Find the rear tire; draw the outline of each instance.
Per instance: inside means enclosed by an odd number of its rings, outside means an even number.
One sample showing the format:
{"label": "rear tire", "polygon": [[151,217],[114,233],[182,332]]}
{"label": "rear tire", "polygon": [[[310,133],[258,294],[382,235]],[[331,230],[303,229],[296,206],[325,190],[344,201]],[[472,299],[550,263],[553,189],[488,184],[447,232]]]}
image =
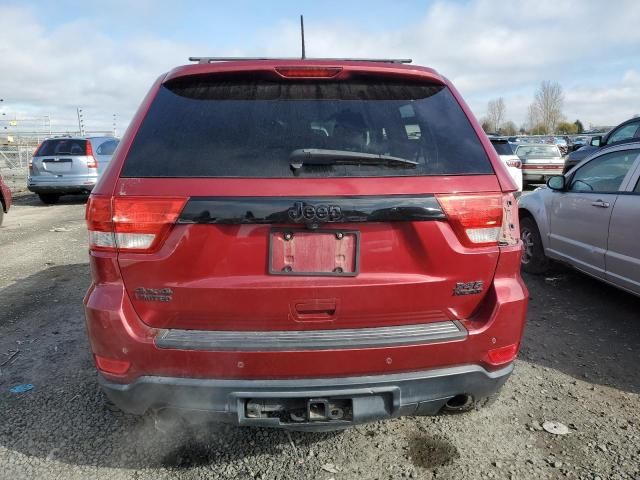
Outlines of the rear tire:
{"label": "rear tire", "polygon": [[539,275],[546,273],[549,269],[549,260],[545,255],[540,234],[539,229],[534,219],[530,217],[523,217],[520,222],[521,238],[523,242],[524,246],[521,262],[521,267],[525,272]]}
{"label": "rear tire", "polygon": [[50,205],[58,203],[60,196],[61,195],[53,194],[39,194],[38,196],[43,203],[46,204]]}

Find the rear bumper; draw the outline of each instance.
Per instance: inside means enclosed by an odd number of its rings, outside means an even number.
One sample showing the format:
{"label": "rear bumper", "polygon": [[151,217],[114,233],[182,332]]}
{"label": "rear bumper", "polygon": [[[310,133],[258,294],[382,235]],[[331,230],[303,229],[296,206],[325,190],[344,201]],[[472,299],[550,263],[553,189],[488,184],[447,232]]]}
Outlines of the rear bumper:
{"label": "rear bumper", "polygon": [[[313,345],[294,336],[285,338],[272,331],[257,343],[253,337],[245,339],[242,349],[236,344],[237,336],[203,335],[195,343],[192,333],[164,336],[167,331],[151,327],[139,319],[122,284],[115,255],[107,252],[93,252],[90,257],[94,280],[84,300],[88,333],[93,353],[104,358],[128,363],[128,370],[123,375],[101,370],[101,382],[110,398],[127,412],[142,413],[149,409],[175,409],[215,416],[220,420],[243,424],[257,424],[255,419],[245,419],[241,413],[246,398],[302,398],[347,396],[354,401],[354,423],[402,415],[436,414],[449,398],[463,393],[482,398],[498,390],[511,371],[511,358],[500,365],[492,364],[488,356],[489,351],[520,343],[523,332],[528,293],[518,273],[521,249],[520,245],[503,249],[493,281],[477,311],[469,318],[440,323],[439,327],[459,326],[453,338],[438,329],[438,338],[429,337],[434,333],[424,325],[385,330],[385,344],[378,343],[379,331],[361,330],[367,337],[367,343],[341,344],[344,339],[333,334],[351,334],[348,330],[314,332]],[[274,334],[280,343],[287,342],[287,349],[274,349],[266,342]],[[408,344],[406,338],[417,333],[422,336]]]}
{"label": "rear bumper", "polygon": [[54,177],[50,178],[44,177],[29,177],[27,181],[27,186],[28,190],[37,193],[65,194],[78,193],[88,193],[92,191],[97,181],[97,176],[82,176],[74,178],[60,178]]}
{"label": "rear bumper", "polygon": [[552,168],[528,169],[524,168],[522,173],[524,181],[546,181],[549,177],[562,174],[564,166],[560,165]]}
{"label": "rear bumper", "polygon": [[[437,414],[449,399],[460,394],[470,395],[475,399],[486,398],[499,390],[513,370],[513,364],[491,373],[478,365],[467,365],[416,372],[384,375],[311,379],[257,380],[204,379],[143,376],[129,384],[112,383],[100,375],[100,382],[108,397],[123,410],[130,413],[143,414],[149,410],[170,409],[191,420],[206,418],[238,425],[316,430],[341,427],[402,416]],[[353,418],[348,421],[314,422],[295,423],[283,422],[277,418],[247,418],[245,404],[249,399],[280,400],[288,398],[317,399],[348,398],[352,400]]]}

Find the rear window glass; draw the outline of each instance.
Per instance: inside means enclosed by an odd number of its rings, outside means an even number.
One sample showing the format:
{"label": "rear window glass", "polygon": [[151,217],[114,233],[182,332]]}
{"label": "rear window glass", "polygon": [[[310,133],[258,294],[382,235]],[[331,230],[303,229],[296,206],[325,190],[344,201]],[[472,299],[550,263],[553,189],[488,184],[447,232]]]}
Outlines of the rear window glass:
{"label": "rear window glass", "polygon": [[559,151],[557,147],[548,145],[533,145],[529,146],[519,146],[516,151],[516,154],[521,158],[539,158],[560,157]]}
{"label": "rear window glass", "polygon": [[514,155],[513,150],[511,146],[508,142],[504,141],[491,141],[492,144],[499,155]]}
{"label": "rear window glass", "polygon": [[[493,170],[479,139],[461,108],[449,90],[440,85],[374,80],[318,81],[222,80],[210,77],[189,77],[162,86],[138,132],[126,159],[122,175],[126,177],[293,177],[407,176],[455,174],[491,174]],[[292,152],[308,148],[324,157],[325,162],[302,159],[305,165],[297,169],[292,166]],[[396,161],[384,161],[387,156],[394,157]],[[332,155],[341,157],[342,161],[336,162]],[[396,159],[410,160],[403,163]]]}
{"label": "rear window glass", "polygon": [[44,141],[34,156],[74,155],[86,155],[86,140],[78,139],[53,139]]}

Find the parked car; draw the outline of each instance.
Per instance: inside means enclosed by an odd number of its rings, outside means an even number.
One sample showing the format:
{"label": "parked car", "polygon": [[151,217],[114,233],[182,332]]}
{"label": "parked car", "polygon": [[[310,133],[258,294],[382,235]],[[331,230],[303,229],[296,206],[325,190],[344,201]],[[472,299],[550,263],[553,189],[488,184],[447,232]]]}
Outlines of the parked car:
{"label": "parked car", "polygon": [[11,206],[12,202],[12,195],[10,190],[6,184],[5,184],[3,179],[0,174],[0,226],[2,225],[3,221],[4,214],[8,212]]}
{"label": "parked car", "polygon": [[549,179],[548,188],[541,188],[520,199],[521,234],[525,247],[522,264],[524,270],[533,273],[545,273],[549,266],[549,259],[558,260],[592,276],[640,296],[640,243],[638,239],[638,227],[640,220],[640,141],[598,150],[595,154],[563,176],[555,176]]}
{"label": "parked car", "polygon": [[171,410],[192,421],[200,415],[248,426],[325,430],[404,415],[429,415],[445,410],[468,410],[491,400],[511,373],[523,331],[528,294],[519,273],[521,250],[514,182],[458,92],[447,79],[431,69],[388,61],[290,60],[213,61],[201,58],[199,64],[178,67],[156,81],[129,127],[111,165],[90,196],[86,214],[93,279],[85,299],[87,329],[101,385],[115,405],[130,413]]}
{"label": "parked car", "polygon": [[543,183],[550,177],[562,173],[564,165],[564,160],[561,155],[560,151],[556,145],[534,143],[536,144],[524,144],[517,147],[515,152],[522,162],[523,184],[536,183]]}
{"label": "parked car", "polygon": [[590,137],[584,136],[574,137],[571,143],[570,152],[572,152],[581,148],[589,144],[590,144]]}
{"label": "parked car", "polygon": [[90,193],[97,181],[109,162],[120,140],[113,137],[55,137],[44,141],[35,151],[29,166],[29,176],[27,182],[28,190],[38,194],[43,203],[50,204],[57,203],[61,195]]}
{"label": "parked car", "polygon": [[557,137],[552,137],[552,141],[550,143],[557,145],[561,153],[561,155],[565,155],[568,154],[569,150],[570,150],[571,142],[569,138],[565,136],[555,136]]}
{"label": "parked car", "polygon": [[567,156],[565,166],[564,173],[566,173],[583,160],[594,153],[598,150],[607,146],[615,145],[637,141],[640,139],[640,117],[636,117],[628,120],[615,127],[603,136],[599,135],[591,136],[589,145],[584,146],[572,152]]}
{"label": "parked car", "polygon": [[489,138],[494,148],[507,168],[510,174],[517,186],[519,192],[521,192],[523,184],[522,166],[522,162],[516,154],[515,156],[514,149],[507,139],[499,138]]}

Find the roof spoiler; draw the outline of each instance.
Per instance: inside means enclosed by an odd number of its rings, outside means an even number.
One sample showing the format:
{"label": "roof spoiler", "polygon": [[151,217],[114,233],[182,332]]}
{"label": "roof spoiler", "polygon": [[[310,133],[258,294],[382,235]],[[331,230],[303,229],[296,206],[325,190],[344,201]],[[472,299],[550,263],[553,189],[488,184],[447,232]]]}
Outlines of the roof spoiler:
{"label": "roof spoiler", "polygon": [[[189,61],[204,64],[232,61],[270,61],[274,60],[281,61],[289,61],[300,60],[300,58],[256,57],[189,57]],[[395,64],[408,64],[412,62],[412,59],[392,59],[360,58],[305,58],[305,60],[326,61],[339,61],[362,62],[390,63]]]}

